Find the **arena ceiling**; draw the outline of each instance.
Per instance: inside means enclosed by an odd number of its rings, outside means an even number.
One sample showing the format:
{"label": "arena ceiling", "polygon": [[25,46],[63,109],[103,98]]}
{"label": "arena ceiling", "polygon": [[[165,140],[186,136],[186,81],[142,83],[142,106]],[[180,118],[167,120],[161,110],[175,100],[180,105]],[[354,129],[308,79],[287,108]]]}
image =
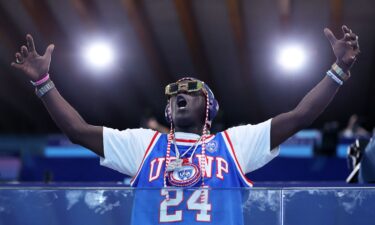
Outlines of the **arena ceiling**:
{"label": "arena ceiling", "polygon": [[[0,0],[0,134],[39,134],[59,131],[34,93],[32,86],[22,74],[10,67],[14,54],[25,41],[25,34],[33,34],[39,52],[43,52],[49,43],[55,44],[50,73],[61,94],[74,106],[89,123],[122,129],[138,127],[142,118],[150,114],[155,115],[162,123],[166,100],[163,94],[165,85],[185,76],[193,76],[208,82],[220,103],[221,113],[219,120],[224,127],[245,123],[255,123],[292,109],[313,86],[322,79],[334,59],[330,46],[323,33],[324,27],[330,27],[336,34],[340,34],[340,24],[346,24],[360,36],[361,55],[352,71],[352,79],[343,86],[331,105],[312,126],[320,128],[325,121],[339,121],[344,125],[351,114],[356,113],[365,117],[368,130],[375,125],[375,78],[374,71],[375,35],[373,22],[375,21],[375,2],[371,0],[346,1],[342,0],[317,0],[311,1],[273,0],[99,0]],[[81,55],[82,46],[95,37],[107,38],[114,44],[117,52],[116,62],[109,70],[93,71],[83,62]],[[310,51],[306,67],[297,73],[284,72],[274,61],[275,49],[286,41],[301,41]]]}

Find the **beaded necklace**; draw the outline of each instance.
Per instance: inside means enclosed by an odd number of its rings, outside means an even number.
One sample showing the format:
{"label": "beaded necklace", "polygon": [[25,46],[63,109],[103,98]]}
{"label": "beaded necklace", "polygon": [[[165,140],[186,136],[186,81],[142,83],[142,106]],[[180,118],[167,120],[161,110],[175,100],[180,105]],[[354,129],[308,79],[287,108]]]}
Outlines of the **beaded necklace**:
{"label": "beaded necklace", "polygon": [[[200,138],[196,144],[201,140],[202,140],[202,147],[200,161],[200,170],[202,183],[201,181],[201,187],[205,187],[205,179],[204,179],[206,171],[205,172],[206,164],[206,159],[205,153],[206,145],[206,141],[209,131],[208,132],[209,121],[208,116],[209,118],[209,96],[207,92],[205,91],[202,92],[205,94],[206,100],[206,105],[205,120],[201,137]],[[171,106],[169,103],[169,109],[168,107],[167,112],[170,122],[170,131],[168,135],[168,139],[165,164],[164,179],[163,183],[164,187],[167,187],[167,180],[169,171],[168,170],[170,167],[171,160],[170,156],[171,144],[174,139],[175,141],[175,131],[171,114]],[[192,80],[188,78],[186,79],[181,79],[177,81],[180,82],[186,80]],[[205,197],[203,193],[201,196],[201,201],[203,201]],[[166,199],[169,200],[169,195],[167,192]],[[195,148],[194,153],[196,149],[197,148]],[[196,147],[198,146],[197,144]]]}

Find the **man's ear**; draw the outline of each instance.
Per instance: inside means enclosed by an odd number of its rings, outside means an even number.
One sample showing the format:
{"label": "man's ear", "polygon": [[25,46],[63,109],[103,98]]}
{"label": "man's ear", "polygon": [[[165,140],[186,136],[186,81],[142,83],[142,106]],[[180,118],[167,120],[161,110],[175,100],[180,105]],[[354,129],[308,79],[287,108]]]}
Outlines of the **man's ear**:
{"label": "man's ear", "polygon": [[170,100],[168,100],[168,102],[165,108],[165,118],[167,123],[170,124],[172,122],[171,119],[171,113],[170,104]]}

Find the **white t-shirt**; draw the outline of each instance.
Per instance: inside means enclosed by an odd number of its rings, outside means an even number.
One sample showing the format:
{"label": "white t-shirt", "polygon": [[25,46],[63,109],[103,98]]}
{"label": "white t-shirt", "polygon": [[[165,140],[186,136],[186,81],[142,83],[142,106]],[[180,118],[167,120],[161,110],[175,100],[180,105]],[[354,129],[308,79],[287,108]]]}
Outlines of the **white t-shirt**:
{"label": "white t-shirt", "polygon": [[[146,150],[152,139],[155,134],[155,131],[148,129],[128,129],[121,131],[115,129],[104,127],[103,130],[104,158],[100,158],[100,164],[130,176],[135,176],[139,166],[140,166]],[[257,169],[263,166],[279,154],[279,148],[271,149],[270,137],[271,127],[271,118],[270,120],[254,125],[245,125],[233,127],[227,130],[228,135],[231,140],[238,160],[243,172],[248,173]],[[199,140],[199,135],[190,133],[176,132],[175,136],[177,140],[181,139],[188,140]],[[216,134],[221,136],[221,133]]]}

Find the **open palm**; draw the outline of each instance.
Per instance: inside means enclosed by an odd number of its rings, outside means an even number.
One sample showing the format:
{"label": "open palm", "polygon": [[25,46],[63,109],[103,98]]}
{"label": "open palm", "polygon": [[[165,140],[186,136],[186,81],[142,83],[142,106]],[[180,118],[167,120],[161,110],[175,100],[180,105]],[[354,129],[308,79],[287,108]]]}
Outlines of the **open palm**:
{"label": "open palm", "polygon": [[16,62],[12,62],[11,65],[16,68],[24,72],[30,79],[34,81],[38,80],[47,73],[48,73],[51,60],[51,57],[54,47],[52,44],[48,46],[44,54],[45,55],[40,55],[36,52],[34,43],[33,38],[29,33],[26,37],[27,43],[27,48],[24,44],[21,48],[20,51],[15,54]]}

